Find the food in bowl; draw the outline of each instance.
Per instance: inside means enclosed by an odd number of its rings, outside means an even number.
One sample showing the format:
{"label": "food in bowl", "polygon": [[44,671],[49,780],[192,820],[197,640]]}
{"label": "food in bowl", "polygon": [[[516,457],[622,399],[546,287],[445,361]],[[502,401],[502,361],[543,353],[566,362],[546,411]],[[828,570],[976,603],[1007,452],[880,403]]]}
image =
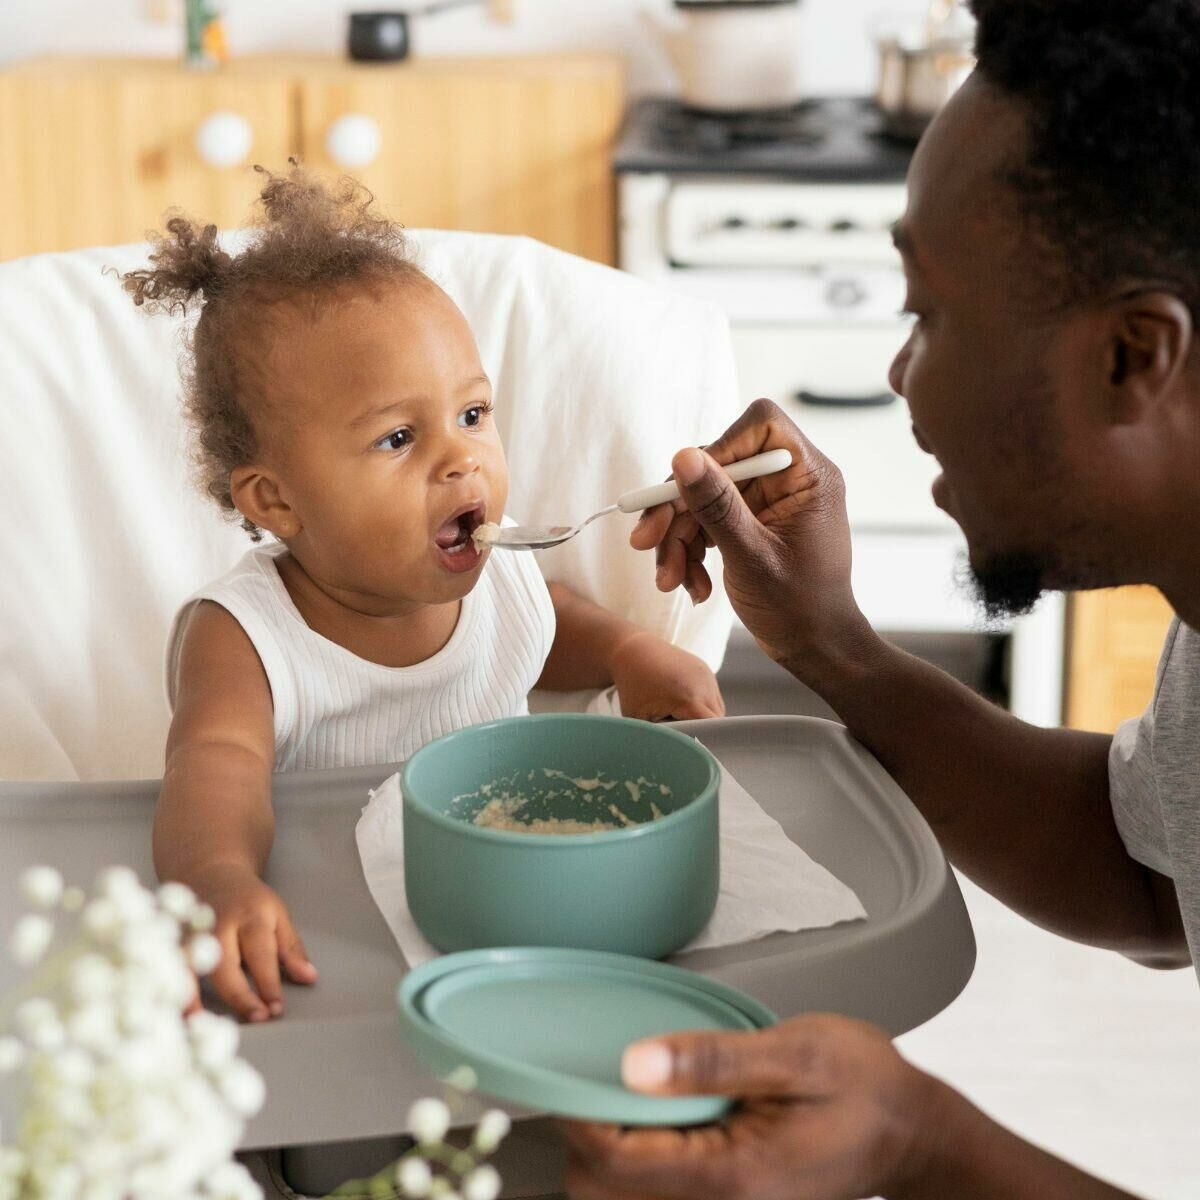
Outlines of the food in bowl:
{"label": "food in bowl", "polygon": [[[600,774],[587,778],[568,774],[560,769],[543,767],[540,771],[519,772],[484,784],[476,791],[455,797],[448,811],[479,827],[518,833],[565,835],[591,834],[644,824],[664,818],[665,813],[655,800],[648,800],[648,813],[642,796],[670,797],[671,787],[643,776],[633,779],[617,780]],[[560,816],[546,810],[565,805],[578,815]],[[544,779],[550,786],[537,787]]]}

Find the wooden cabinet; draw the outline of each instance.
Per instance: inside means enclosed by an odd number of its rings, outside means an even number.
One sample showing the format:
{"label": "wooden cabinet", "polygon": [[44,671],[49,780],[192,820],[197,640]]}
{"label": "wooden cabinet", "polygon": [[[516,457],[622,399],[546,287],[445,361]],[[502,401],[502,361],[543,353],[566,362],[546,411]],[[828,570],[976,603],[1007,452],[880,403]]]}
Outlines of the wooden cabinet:
{"label": "wooden cabinet", "polygon": [[[245,223],[262,181],[251,169],[255,161],[278,169],[293,154],[319,169],[355,175],[373,190],[383,211],[409,225],[525,234],[606,263],[615,259],[614,187],[608,158],[624,106],[620,62],[597,54],[505,59],[429,59],[394,65],[360,65],[331,60],[240,60],[217,72],[195,73],[168,61],[41,59],[0,72],[0,257],[135,240],[161,225],[164,212],[172,206],[227,227]],[[197,134],[206,121],[219,114],[242,132],[249,146],[236,166],[212,165],[197,150]],[[358,149],[378,143],[372,162],[339,163],[331,154],[329,131],[346,116],[358,118]]]}
{"label": "wooden cabinet", "polygon": [[1071,597],[1067,701],[1067,724],[1078,728],[1110,733],[1124,720],[1142,713],[1153,693],[1156,669],[1165,634],[1174,613],[1157,589],[1149,587],[1129,587],[1110,590],[1080,593]]}

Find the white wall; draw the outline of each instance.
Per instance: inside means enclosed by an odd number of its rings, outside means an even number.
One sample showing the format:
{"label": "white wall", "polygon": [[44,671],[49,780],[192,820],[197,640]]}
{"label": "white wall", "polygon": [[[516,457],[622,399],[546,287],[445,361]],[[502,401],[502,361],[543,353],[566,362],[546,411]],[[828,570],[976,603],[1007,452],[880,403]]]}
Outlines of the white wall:
{"label": "white wall", "polygon": [[[623,53],[628,60],[631,88],[636,92],[669,90],[672,78],[664,60],[642,31],[635,14],[643,3],[662,9],[667,0],[515,0],[517,20],[513,26],[490,24],[481,11],[469,9],[421,19],[416,30],[420,52],[429,54],[545,51],[560,48],[607,49]],[[153,23],[148,14],[157,6],[169,8],[179,0],[0,0],[0,61],[47,53],[176,54],[183,37],[178,28]],[[927,9],[928,0],[806,0],[806,37],[802,48],[810,90],[815,94],[866,94],[873,89],[875,66],[868,28],[880,12],[916,15]],[[343,52],[347,11],[355,9],[419,7],[421,0],[360,0],[359,4],[329,0],[226,0],[224,5],[233,52],[245,54],[297,51],[336,54]]]}

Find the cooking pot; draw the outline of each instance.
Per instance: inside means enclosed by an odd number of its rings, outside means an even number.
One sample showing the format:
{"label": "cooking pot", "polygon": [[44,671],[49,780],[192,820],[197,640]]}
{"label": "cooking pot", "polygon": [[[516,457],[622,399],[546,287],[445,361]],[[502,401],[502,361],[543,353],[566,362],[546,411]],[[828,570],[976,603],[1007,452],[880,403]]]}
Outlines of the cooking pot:
{"label": "cooking pot", "polygon": [[879,71],[876,101],[884,116],[886,131],[897,138],[917,140],[936,113],[964,81],[974,68],[972,19],[955,0],[934,0],[923,31],[886,31],[878,35]]}
{"label": "cooking pot", "polygon": [[412,18],[431,15],[450,9],[483,3],[485,0],[436,0],[423,6],[408,10],[374,11],[358,11],[349,13],[347,48],[350,57],[356,61],[375,62],[399,61],[408,57],[412,43],[410,22]]}
{"label": "cooking pot", "polygon": [[791,107],[803,99],[800,65],[800,0],[673,0],[674,18],[665,21],[647,9],[640,12],[643,22],[668,55],[679,80],[681,100],[690,107],[704,111],[735,112]]}

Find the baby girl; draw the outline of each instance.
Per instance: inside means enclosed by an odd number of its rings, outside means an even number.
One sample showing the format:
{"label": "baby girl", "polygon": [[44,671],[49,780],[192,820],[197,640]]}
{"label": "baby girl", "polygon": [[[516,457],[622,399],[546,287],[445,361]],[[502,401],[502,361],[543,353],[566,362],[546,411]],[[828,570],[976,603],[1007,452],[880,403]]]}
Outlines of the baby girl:
{"label": "baby girl", "polygon": [[168,649],[167,682],[173,713],[153,837],[159,876],[187,883],[215,909],[223,959],[212,980],[218,993],[243,1019],[260,1022],[283,1012],[281,977],[309,985],[317,975],[280,897],[262,880],[274,836],[271,773],[402,761],[432,738],[473,723],[525,713],[531,687],[568,690],[616,684],[623,714],[652,720],[722,715],[723,704],[713,675],[702,661],[542,577],[532,555],[480,549],[470,536],[481,523],[503,519],[508,487],[505,457],[493,419],[492,389],[469,326],[450,298],[411,259],[401,227],[370,212],[371,195],[347,179],[328,187],[295,166],[286,176],[266,175],[263,219],[247,247],[234,256],[218,247],[215,228],[173,217],[146,268],[124,277],[135,303],[154,311],[200,310],[190,342],[186,401],[204,487],[225,511],[239,519],[255,544],[229,573],[194,594],[176,618]]}

